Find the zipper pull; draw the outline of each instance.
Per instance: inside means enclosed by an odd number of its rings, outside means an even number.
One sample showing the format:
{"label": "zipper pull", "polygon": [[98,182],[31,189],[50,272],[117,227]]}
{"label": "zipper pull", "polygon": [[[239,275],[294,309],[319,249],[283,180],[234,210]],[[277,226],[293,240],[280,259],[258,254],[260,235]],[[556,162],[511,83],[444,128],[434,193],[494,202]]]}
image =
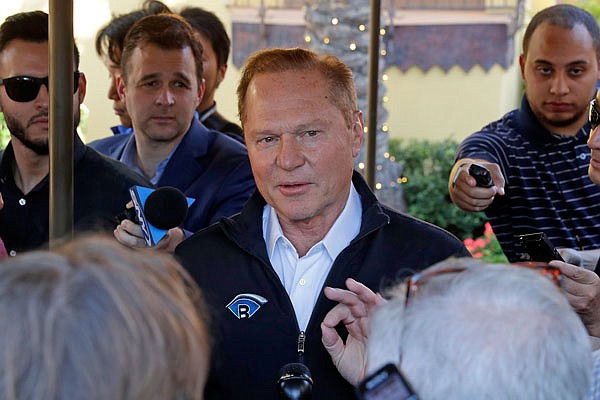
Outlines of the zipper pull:
{"label": "zipper pull", "polygon": [[306,337],[304,331],[300,331],[298,338],[298,344],[297,348],[298,352],[299,362],[303,363],[303,359],[305,350],[305,341]]}

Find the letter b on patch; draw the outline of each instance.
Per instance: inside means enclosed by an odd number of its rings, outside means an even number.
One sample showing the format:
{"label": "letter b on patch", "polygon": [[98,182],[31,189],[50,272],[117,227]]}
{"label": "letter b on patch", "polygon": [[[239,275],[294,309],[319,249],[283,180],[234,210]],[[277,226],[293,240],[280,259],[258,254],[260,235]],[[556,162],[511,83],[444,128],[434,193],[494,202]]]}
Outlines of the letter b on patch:
{"label": "letter b on patch", "polygon": [[263,305],[267,303],[267,299],[259,295],[253,294],[238,294],[226,307],[239,319],[247,319],[253,316],[261,307]]}

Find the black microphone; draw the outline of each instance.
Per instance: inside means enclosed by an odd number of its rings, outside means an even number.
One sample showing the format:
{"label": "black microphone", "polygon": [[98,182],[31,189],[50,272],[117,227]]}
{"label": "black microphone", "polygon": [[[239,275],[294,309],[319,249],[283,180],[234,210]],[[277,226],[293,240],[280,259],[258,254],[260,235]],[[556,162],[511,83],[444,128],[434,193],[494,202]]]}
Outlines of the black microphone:
{"label": "black microphone", "polygon": [[289,363],[280,368],[280,377],[277,382],[278,391],[280,400],[304,400],[312,398],[312,388],[313,382],[310,371],[307,366],[301,363]]}
{"label": "black microphone", "polygon": [[116,217],[118,223],[125,219],[131,220],[141,225],[144,237],[148,246],[153,246],[163,237],[167,230],[178,226],[184,221],[187,216],[188,208],[188,200],[180,190],[174,187],[167,186],[159,188],[155,190],[139,186],[135,186],[129,189],[134,207],[126,210]]}
{"label": "black microphone", "polygon": [[188,205],[184,194],[178,189],[174,187],[166,186],[157,189],[150,194],[146,200],[144,207],[144,214],[148,222],[157,228],[167,230],[179,226],[186,218],[188,210]]}

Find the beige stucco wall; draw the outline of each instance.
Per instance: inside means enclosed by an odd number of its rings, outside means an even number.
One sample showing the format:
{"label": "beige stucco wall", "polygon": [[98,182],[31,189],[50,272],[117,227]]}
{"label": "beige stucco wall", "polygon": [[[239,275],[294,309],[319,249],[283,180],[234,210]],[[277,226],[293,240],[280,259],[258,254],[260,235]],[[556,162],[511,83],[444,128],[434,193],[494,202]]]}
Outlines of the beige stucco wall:
{"label": "beige stucco wall", "polygon": [[519,100],[520,94],[518,81],[519,75],[517,63],[513,64],[507,71],[497,65],[485,72],[479,65],[467,72],[458,67],[454,67],[446,73],[437,66],[426,73],[415,67],[404,73],[394,67],[385,72],[390,76],[387,85],[389,101],[386,106],[389,114],[389,131],[391,137],[442,139],[451,137],[459,140],[515,107]]}
{"label": "beige stucco wall", "polygon": [[[387,82],[389,101],[386,106],[389,112],[390,137],[445,139],[450,136],[460,139],[518,105],[521,85],[516,58],[511,67],[507,71],[498,66],[486,71],[478,67],[466,72],[456,66],[446,73],[437,68],[424,72],[414,68],[404,73],[393,67],[386,72],[389,78]],[[81,51],[81,69],[88,77],[88,90],[84,104],[90,109],[86,134],[87,141],[109,135],[109,127],[119,122],[111,108],[111,103],[106,97],[108,82],[107,73],[94,51],[94,36],[97,29],[108,21],[112,13],[123,13],[141,5],[142,0],[74,0],[75,21],[74,26],[76,39]],[[220,112],[232,120],[237,120],[235,89],[240,72],[231,64],[227,76],[218,91],[216,97]],[[228,8],[232,0],[165,0],[166,4],[175,8],[185,5],[200,6],[215,12],[230,30],[231,24]],[[37,9],[48,10],[48,0],[12,0],[0,8],[0,21],[14,12]],[[527,6],[535,10],[554,4],[556,0],[528,0]],[[515,52],[520,51],[520,44],[516,44]]]}

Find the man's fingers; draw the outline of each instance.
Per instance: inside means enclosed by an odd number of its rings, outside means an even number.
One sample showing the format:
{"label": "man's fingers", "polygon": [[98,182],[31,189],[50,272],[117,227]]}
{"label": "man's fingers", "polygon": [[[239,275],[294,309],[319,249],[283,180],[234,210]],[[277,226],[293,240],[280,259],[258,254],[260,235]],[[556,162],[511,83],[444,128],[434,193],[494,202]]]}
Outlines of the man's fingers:
{"label": "man's fingers", "polygon": [[500,196],[504,194],[504,189],[506,182],[499,165],[494,163],[489,163],[484,165],[490,172],[494,185],[498,189],[497,192]]}
{"label": "man's fingers", "polygon": [[346,285],[352,292],[356,294],[361,301],[370,305],[378,305],[386,302],[386,300],[378,293],[373,292],[372,290],[365,285],[351,278],[346,279]]}
{"label": "man's fingers", "polygon": [[114,231],[114,236],[120,243],[129,247],[145,247],[145,241],[143,237],[143,233],[140,226],[131,221],[127,220],[123,220],[116,228]]}
{"label": "man's fingers", "polygon": [[328,326],[324,321],[321,325],[322,337],[322,343],[333,358],[334,353],[337,357],[343,347],[343,343],[340,337],[335,328]]}
{"label": "man's fingers", "polygon": [[331,328],[335,328],[340,322],[344,322],[346,324],[352,323],[356,319],[353,315],[349,307],[345,304],[338,304],[330,310],[326,315],[322,323],[324,326]]}
{"label": "man's fingers", "polygon": [[559,268],[563,276],[576,282],[582,284],[594,284],[598,282],[598,275],[594,272],[581,267],[580,267],[560,261],[554,260],[549,263],[549,265]]}

